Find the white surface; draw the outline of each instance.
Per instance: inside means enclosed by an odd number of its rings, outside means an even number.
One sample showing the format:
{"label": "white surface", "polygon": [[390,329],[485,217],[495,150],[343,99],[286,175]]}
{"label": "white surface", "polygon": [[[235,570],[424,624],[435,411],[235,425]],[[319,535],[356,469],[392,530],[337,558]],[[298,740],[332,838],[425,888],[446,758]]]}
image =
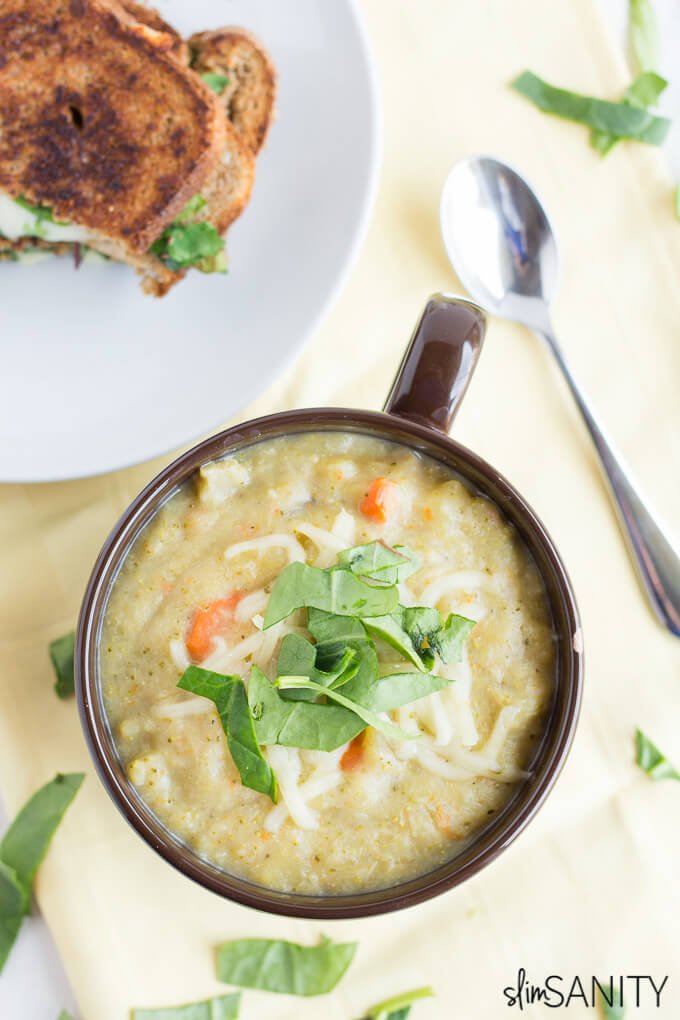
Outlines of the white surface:
{"label": "white surface", "polygon": [[[36,916],[26,925],[0,980],[0,1019],[5,1020],[55,1020],[61,1008],[73,1006],[73,998],[44,924]],[[665,112],[679,121],[671,131],[666,149],[674,177],[680,180],[680,77],[673,83],[674,62],[676,69],[680,64],[680,8],[675,0],[656,0],[655,4],[661,24],[664,49],[662,70],[671,81],[663,106]],[[625,47],[627,0],[602,0],[615,31]],[[5,826],[0,805],[0,833]],[[439,196],[432,196],[432,200],[435,206]]]}
{"label": "white surface", "polygon": [[130,268],[108,264],[84,264],[76,274],[69,258],[47,260],[31,266],[2,264],[0,347],[0,481],[33,481],[75,477],[110,471],[178,447],[234,415],[279,375],[317,325],[343,281],[367,225],[377,180],[379,116],[372,65],[353,0],[159,0],[157,6],[182,33],[223,24],[243,25],[255,32],[269,49],[280,74],[278,116],[258,165],[252,201],[227,238],[230,271],[226,277],[204,276],[194,270],[161,301],[142,294]]}

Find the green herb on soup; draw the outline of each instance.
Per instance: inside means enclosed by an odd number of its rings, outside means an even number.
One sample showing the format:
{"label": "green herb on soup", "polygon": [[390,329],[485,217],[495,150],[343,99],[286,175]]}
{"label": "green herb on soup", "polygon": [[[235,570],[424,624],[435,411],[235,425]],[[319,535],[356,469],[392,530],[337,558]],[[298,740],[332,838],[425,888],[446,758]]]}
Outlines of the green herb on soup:
{"label": "green herb on soup", "polygon": [[629,31],[631,47],[640,72],[656,70],[659,64],[660,56],[660,40],[656,17],[651,0],[629,0]]}
{"label": "green herb on soup", "polygon": [[[277,663],[277,677],[273,685],[256,665],[251,668],[247,698],[243,679],[190,665],[177,686],[215,702],[231,753],[243,785],[278,800],[277,780],[262,752],[262,746],[278,745],[331,752],[354,738],[368,726],[395,740],[407,740],[419,738],[381,715],[448,687],[452,681],[429,672],[437,654],[444,663],[459,661],[474,621],[453,613],[444,620],[436,608],[400,606],[397,584],[371,585],[367,578],[407,568],[412,561],[407,552],[376,542],[342,551],[335,566],[321,570],[295,561],[284,569],[274,583],[264,618],[264,630],[304,608],[315,645],[296,633],[284,636]],[[381,675],[374,638],[385,640],[418,670]]]}
{"label": "green herb on soup", "polygon": [[217,977],[224,983],[271,992],[302,996],[313,996],[325,994],[333,990],[350,966],[357,948],[357,943],[336,943],[323,936],[318,945],[310,947],[286,941],[262,939],[246,939],[227,942],[219,946],[217,954]]}
{"label": "green herb on soup", "polygon": [[10,826],[0,844],[0,973],[3,968],[25,916],[29,913],[33,881],[61,819],[81,786],[85,774],[60,774],[36,792],[24,806]]}

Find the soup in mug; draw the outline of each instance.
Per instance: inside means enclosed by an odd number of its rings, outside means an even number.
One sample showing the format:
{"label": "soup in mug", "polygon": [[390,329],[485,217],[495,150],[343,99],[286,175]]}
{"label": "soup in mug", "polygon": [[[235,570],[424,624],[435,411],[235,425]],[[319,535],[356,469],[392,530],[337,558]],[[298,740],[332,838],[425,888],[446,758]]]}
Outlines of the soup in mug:
{"label": "soup in mug", "polygon": [[205,466],[167,500],[136,541],[117,576],[108,600],[100,646],[100,675],[109,724],[129,779],[159,820],[197,854],[232,874],[272,889],[309,894],[343,894],[388,887],[432,870],[458,854],[499,812],[528,775],[554,690],[554,639],[547,599],[538,571],[517,533],[491,501],[475,493],[444,465],[397,443],[350,432],[318,432],[262,441]]}

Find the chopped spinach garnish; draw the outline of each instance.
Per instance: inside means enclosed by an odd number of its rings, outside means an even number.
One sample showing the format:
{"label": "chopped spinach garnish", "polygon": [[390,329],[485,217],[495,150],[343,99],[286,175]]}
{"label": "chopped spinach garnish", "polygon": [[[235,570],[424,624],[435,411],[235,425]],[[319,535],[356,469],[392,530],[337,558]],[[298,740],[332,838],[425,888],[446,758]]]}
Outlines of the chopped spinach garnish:
{"label": "chopped spinach garnish", "polygon": [[402,993],[380,1002],[369,1008],[362,1020],[400,1020],[409,1016],[411,1006],[417,1001],[434,995],[433,988],[425,986]]}
{"label": "chopped spinach garnish", "polygon": [[59,698],[66,699],[74,694],[74,650],[75,634],[72,632],[50,642],[49,653],[56,676],[54,690]]}
{"label": "chopped spinach garnish", "polygon": [[219,946],[217,954],[217,975],[220,981],[233,985],[272,992],[302,996],[316,996],[332,991],[348,969],[356,952],[357,943],[335,943],[324,936],[318,945],[309,947],[286,941],[262,939],[246,939],[227,942]]}
{"label": "chopped spinach garnish", "polygon": [[660,49],[659,32],[655,14],[651,0],[629,0],[629,28],[631,47],[640,71],[655,71],[659,65]]}
{"label": "chopped spinach garnish", "polygon": [[204,220],[192,221],[193,217],[208,204],[201,194],[192,197],[172,223],[151,246],[149,251],[158,257],[173,271],[192,267],[206,273],[227,271],[224,247],[224,240],[213,225]]}
{"label": "chopped spinach garnish", "polygon": [[636,762],[653,780],[671,779],[680,781],[680,772],[669,761],[656,745],[638,728],[636,732]]}
{"label": "chopped spinach garnish", "polygon": [[132,1011],[131,1020],[234,1020],[238,1017],[240,1001],[240,993],[231,993],[226,995],[215,997],[208,1000],[172,1007],[145,1009],[136,1009]]}
{"label": "chopped spinach garnish", "polygon": [[[330,752],[344,745],[369,726],[398,741],[415,738],[382,715],[450,686],[450,679],[431,672],[437,654],[444,663],[457,661],[474,622],[452,613],[445,622],[437,609],[426,607],[405,608],[399,604],[397,584],[368,584],[368,578],[413,565],[412,554],[402,547],[398,552],[378,542],[341,552],[338,563],[326,570],[295,562],[284,569],[273,586],[264,618],[265,629],[303,608],[313,642],[298,633],[286,634],[280,644],[274,684],[257,666],[251,666],[246,698],[244,681],[239,676],[225,676],[194,666],[187,668],[178,686],[215,702],[231,753],[244,785],[277,799],[276,779],[261,748],[275,745]],[[416,668],[381,675],[375,638],[388,643]]]}
{"label": "chopped spinach garnish", "polygon": [[246,694],[243,679],[238,676],[226,676],[191,665],[183,675],[178,685],[182,689],[212,700],[216,706],[234,763],[238,770],[244,786],[265,794],[276,804],[278,797],[278,789],[275,776],[263,754],[255,732],[254,720]]}
{"label": "chopped spinach garnish", "polygon": [[10,826],[0,844],[0,973],[17,935],[24,917],[30,910],[30,902],[33,882],[38,868],[46,853],[53,836],[65,812],[81,786],[85,774],[76,773],[57,776],[34,794],[24,806]]}
{"label": "chopped spinach garnish", "polygon": [[230,80],[228,76],[214,72],[203,72],[201,76],[204,82],[218,95],[222,95]]}
{"label": "chopped spinach garnish", "polygon": [[617,138],[630,139],[653,145],[662,145],[672,122],[666,118],[656,116],[628,102],[612,102],[554,87],[527,70],[511,83],[511,87],[543,111],[584,125],[594,130]]}

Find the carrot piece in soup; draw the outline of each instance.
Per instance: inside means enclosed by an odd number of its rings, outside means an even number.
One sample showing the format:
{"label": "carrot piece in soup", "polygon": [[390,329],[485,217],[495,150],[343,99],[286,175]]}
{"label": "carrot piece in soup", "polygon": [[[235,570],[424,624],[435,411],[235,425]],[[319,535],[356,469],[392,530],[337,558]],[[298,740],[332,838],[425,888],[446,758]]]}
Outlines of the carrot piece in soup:
{"label": "carrot piece in soup", "polygon": [[191,658],[197,662],[203,661],[212,651],[214,637],[218,635],[233,618],[235,609],[242,596],[241,592],[234,592],[230,596],[216,600],[205,607],[198,609],[192,618],[186,643],[187,650]]}
{"label": "carrot piece in soup", "polygon": [[399,489],[398,484],[384,477],[379,477],[372,481],[365,495],[360,502],[359,509],[365,516],[377,522],[384,523],[397,511],[399,502]]}
{"label": "carrot piece in soup", "polygon": [[351,771],[361,765],[365,755],[365,735],[366,731],[363,731],[352,739],[340,760],[340,766],[343,771]]}

